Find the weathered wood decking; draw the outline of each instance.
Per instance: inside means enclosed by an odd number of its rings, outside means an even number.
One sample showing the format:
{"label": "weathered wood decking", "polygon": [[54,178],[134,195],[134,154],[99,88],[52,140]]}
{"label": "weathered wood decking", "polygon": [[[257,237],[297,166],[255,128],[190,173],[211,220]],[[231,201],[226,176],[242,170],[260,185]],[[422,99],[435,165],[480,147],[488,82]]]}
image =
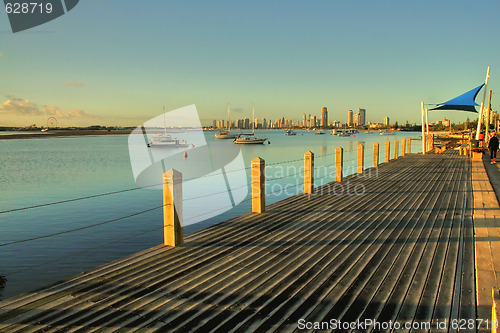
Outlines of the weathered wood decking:
{"label": "weathered wood decking", "polygon": [[472,206],[471,161],[455,154],[446,154],[408,155],[383,165],[369,177],[349,177],[342,184],[349,182],[352,190],[356,184],[363,184],[365,191],[364,195],[327,193],[328,185],[318,189],[323,194],[295,196],[269,206],[267,212],[259,215],[250,213],[206,229],[186,237],[184,245],[176,248],[157,247],[112,263],[48,288],[0,302],[0,332],[64,331],[99,332],[152,332],[158,330],[168,332],[224,332],[239,331],[258,332],[267,331],[290,332],[298,329],[299,321],[319,322],[337,319],[346,322],[368,319],[384,322],[440,322],[454,318],[476,319]]}

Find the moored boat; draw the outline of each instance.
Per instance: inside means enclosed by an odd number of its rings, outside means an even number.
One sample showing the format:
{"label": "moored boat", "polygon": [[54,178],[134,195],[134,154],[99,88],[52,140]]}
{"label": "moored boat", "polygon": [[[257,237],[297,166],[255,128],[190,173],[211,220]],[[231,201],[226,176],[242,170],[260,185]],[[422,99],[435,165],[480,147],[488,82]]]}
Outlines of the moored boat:
{"label": "moored boat", "polygon": [[[235,144],[263,144],[266,140],[267,142],[267,138],[257,138],[255,135],[255,126],[253,121],[252,124],[252,133],[250,134],[239,134],[235,140],[234,141]],[[255,119],[254,104],[252,104],[252,119]]]}
{"label": "moored boat", "polygon": [[180,140],[176,138],[173,138],[170,134],[166,133],[160,133],[162,134],[157,134],[152,137],[151,138],[148,144],[148,147],[152,147],[152,148],[156,147],[167,148],[178,148],[187,147],[188,143],[184,140]]}

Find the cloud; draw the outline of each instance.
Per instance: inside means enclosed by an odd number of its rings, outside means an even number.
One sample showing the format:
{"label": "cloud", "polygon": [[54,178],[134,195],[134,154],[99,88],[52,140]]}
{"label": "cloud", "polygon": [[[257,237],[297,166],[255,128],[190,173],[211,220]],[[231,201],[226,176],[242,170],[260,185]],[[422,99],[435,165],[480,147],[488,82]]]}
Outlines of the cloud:
{"label": "cloud", "polygon": [[64,112],[58,107],[54,105],[50,105],[48,106],[44,106],[43,109],[48,115],[58,118],[62,119],[77,118],[97,118],[94,116],[92,116],[88,114],[84,111],[80,109],[71,109]]}
{"label": "cloud", "polygon": [[39,107],[35,104],[26,99],[18,98],[14,96],[7,96],[8,100],[1,104],[0,105],[0,114],[5,113],[3,114],[26,115],[38,115],[42,114]]}
{"label": "cloud", "polygon": [[98,118],[98,117],[90,115],[81,109],[71,109],[64,111],[55,105],[45,105],[40,108],[39,106],[26,99],[18,98],[14,96],[7,96],[8,100],[1,104],[0,105],[0,115],[7,114],[22,116],[45,115],[54,117],[58,119],[73,119],[77,118],[82,119],[87,119]]}
{"label": "cloud", "polygon": [[92,116],[84,112],[83,110],[79,109],[74,109],[70,110],[67,110],[66,113],[69,118],[95,118],[95,116]]}
{"label": "cloud", "polygon": [[85,85],[81,82],[65,81],[63,81],[63,85],[66,86],[81,87]]}
{"label": "cloud", "polygon": [[54,105],[49,105],[51,106],[44,106],[43,109],[47,114],[53,116],[57,118],[61,118],[63,117],[63,113],[62,112],[58,107]]}

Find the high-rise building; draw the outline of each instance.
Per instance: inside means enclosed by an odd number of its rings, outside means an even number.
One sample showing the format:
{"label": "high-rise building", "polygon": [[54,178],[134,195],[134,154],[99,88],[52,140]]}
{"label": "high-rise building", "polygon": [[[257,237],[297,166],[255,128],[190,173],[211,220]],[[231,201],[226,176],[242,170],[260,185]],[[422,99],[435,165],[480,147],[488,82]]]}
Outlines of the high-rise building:
{"label": "high-rise building", "polygon": [[355,126],[359,126],[360,124],[360,115],[358,112],[354,114],[353,119],[353,125]]}
{"label": "high-rise building", "polygon": [[217,120],[213,120],[213,126],[212,124],[213,128],[217,128]]}
{"label": "high-rise building", "polygon": [[267,128],[267,121],[264,117],[263,119],[262,126],[264,129]]}
{"label": "high-rise building", "polygon": [[366,110],[364,109],[358,108],[359,120],[359,124],[360,126],[364,126],[366,123]]}
{"label": "high-rise building", "polygon": [[353,118],[353,112],[352,110],[348,110],[348,117],[347,124],[350,128],[351,127],[354,125]]}
{"label": "high-rise building", "polygon": [[250,122],[249,118],[245,118],[244,121],[244,129],[250,129]]}
{"label": "high-rise building", "polygon": [[316,116],[310,116],[310,127],[316,127]]}
{"label": "high-rise building", "polygon": [[384,124],[385,126],[389,126],[390,124],[390,118],[389,117],[385,117],[384,120]]}
{"label": "high-rise building", "polygon": [[303,117],[302,126],[305,127],[307,127],[307,120],[306,115],[304,112]]}
{"label": "high-rise building", "polygon": [[321,112],[321,126],[323,127],[327,127],[328,125],[328,116],[327,107],[322,107]]}

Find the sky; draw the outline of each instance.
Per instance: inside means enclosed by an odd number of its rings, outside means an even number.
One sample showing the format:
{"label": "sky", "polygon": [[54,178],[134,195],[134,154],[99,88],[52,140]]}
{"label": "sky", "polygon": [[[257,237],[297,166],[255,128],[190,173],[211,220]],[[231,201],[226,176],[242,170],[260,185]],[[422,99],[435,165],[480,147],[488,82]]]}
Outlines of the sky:
{"label": "sky", "polygon": [[[0,126],[46,125],[48,117],[55,116],[59,126],[86,126],[96,124],[114,126],[137,126],[164,112],[195,104],[203,124],[211,124],[213,119],[227,119],[227,103],[231,102],[231,119],[251,118],[251,104],[255,103],[255,118],[276,119],[283,116],[288,119],[300,120],[303,113],[319,116],[323,106],[328,107],[329,120],[347,121],[347,111],[365,107],[367,121],[380,122],[388,115],[391,121],[421,123],[420,103],[438,104],[455,97],[483,83],[488,65],[491,71],[488,89],[493,91],[492,108],[496,107],[497,75],[500,71],[500,46],[497,35],[500,30],[500,4],[499,0],[471,1],[458,0],[406,1],[396,0],[250,1],[84,0],[68,13],[50,22],[22,32],[12,33],[5,10],[0,12]],[[431,122],[446,117],[454,122],[477,118],[477,113],[434,111],[429,114]],[[481,104],[482,90],[475,101]]]}

